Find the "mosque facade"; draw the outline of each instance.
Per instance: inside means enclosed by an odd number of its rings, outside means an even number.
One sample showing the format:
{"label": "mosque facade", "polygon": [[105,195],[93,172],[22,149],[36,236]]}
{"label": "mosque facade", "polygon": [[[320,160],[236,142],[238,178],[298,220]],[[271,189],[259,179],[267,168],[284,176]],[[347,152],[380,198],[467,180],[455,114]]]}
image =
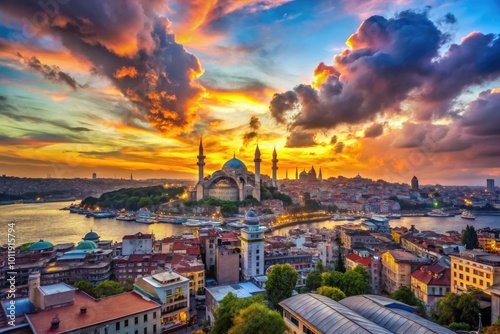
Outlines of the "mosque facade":
{"label": "mosque facade", "polygon": [[[254,173],[250,172],[242,161],[238,159],[234,156],[223,165],[221,170],[217,170],[209,177],[204,177],[205,158],[202,139],[200,139],[198,158],[198,181],[191,194],[191,198],[198,201],[207,198],[214,198],[231,201],[241,201],[250,195],[260,201],[261,183],[261,175],[260,170],[261,154],[257,144],[254,157]],[[276,149],[273,150],[273,171],[272,186],[276,187],[277,156]]]}

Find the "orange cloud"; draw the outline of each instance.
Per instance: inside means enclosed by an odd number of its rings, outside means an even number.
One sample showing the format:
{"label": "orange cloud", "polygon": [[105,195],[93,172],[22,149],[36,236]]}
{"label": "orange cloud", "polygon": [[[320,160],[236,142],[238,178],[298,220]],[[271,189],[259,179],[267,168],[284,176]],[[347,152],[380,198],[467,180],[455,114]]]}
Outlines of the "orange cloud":
{"label": "orange cloud", "polygon": [[117,78],[122,78],[128,76],[132,78],[134,78],[136,77],[138,73],[135,67],[131,66],[129,67],[123,66],[123,67],[117,70],[116,71],[114,75]]}

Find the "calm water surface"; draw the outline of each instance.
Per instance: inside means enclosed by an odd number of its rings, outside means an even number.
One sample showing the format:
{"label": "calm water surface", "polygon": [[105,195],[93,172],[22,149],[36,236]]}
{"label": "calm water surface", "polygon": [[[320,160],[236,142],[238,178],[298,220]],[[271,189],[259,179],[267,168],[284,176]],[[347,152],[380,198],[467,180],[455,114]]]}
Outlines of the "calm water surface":
{"label": "calm water surface", "polygon": [[[49,241],[54,244],[70,242],[78,243],[84,235],[92,229],[100,235],[102,240],[121,241],[122,236],[139,232],[155,234],[156,238],[163,238],[168,236],[177,235],[194,230],[186,226],[161,223],[147,225],[133,222],[124,222],[113,219],[101,219],[87,218],[83,215],[73,214],[59,209],[72,203],[69,202],[60,202],[58,203],[23,204],[0,206],[0,244],[7,244],[7,224],[12,222],[16,223],[16,241],[17,245],[42,239]],[[464,219],[457,216],[444,218],[422,217],[404,217],[399,220],[390,221],[391,227],[402,226],[409,227],[413,225],[420,230],[433,230],[440,233],[450,230],[456,230],[460,231],[470,224],[474,225],[476,229],[485,227],[500,228],[500,216],[479,216],[473,221]],[[295,228],[324,227],[329,228],[346,223],[337,221],[327,221],[316,223],[302,224],[285,227],[273,233],[279,235],[287,235],[290,230]]]}

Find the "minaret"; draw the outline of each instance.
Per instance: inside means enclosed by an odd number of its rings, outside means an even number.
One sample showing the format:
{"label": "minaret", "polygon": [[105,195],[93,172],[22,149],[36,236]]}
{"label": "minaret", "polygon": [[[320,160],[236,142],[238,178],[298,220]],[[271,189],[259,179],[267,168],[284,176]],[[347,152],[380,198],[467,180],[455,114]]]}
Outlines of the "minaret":
{"label": "minaret", "polygon": [[255,164],[255,185],[253,193],[253,197],[260,201],[260,191],[261,193],[260,184],[260,164],[261,162],[260,151],[257,143],[255,152],[255,156],[254,160]]}
{"label": "minaret", "polygon": [[288,180],[288,169],[286,169],[286,175],[285,179]]}
{"label": "minaret", "polygon": [[276,148],[274,147],[272,163],[272,186],[276,188],[277,186],[277,172],[278,168],[277,164],[278,162]]}
{"label": "minaret", "polygon": [[323,180],[321,166],[319,170],[318,180],[321,182]]}
{"label": "minaret", "polygon": [[296,167],[296,180],[298,180],[298,167]]}
{"label": "minaret", "polygon": [[205,165],[204,161],[205,157],[203,153],[203,149],[202,138],[200,137],[199,149],[199,153],[197,157],[198,159],[197,166],[198,164],[198,183],[196,187],[196,200],[200,200],[203,199],[204,195],[203,180],[204,182],[204,165]]}

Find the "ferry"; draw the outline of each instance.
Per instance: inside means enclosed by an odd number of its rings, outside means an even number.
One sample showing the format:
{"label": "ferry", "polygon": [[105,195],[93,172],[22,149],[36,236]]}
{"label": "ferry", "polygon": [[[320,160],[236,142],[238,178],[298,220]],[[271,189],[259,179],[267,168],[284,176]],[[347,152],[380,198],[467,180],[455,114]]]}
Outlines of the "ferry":
{"label": "ferry", "polygon": [[128,215],[120,215],[115,218],[115,219],[121,221],[135,221],[136,218],[132,216]]}
{"label": "ferry", "polygon": [[429,212],[428,211],[427,216],[432,217],[437,217],[441,218],[446,217],[452,217],[455,215],[448,213],[445,212],[441,209],[436,209]]}
{"label": "ferry", "polygon": [[475,220],[476,217],[471,213],[467,211],[464,211],[462,212],[460,217],[464,219]]}
{"label": "ferry", "polygon": [[203,225],[204,225],[202,221],[197,220],[193,219],[187,219],[187,221],[181,224],[188,227],[199,227]]}

